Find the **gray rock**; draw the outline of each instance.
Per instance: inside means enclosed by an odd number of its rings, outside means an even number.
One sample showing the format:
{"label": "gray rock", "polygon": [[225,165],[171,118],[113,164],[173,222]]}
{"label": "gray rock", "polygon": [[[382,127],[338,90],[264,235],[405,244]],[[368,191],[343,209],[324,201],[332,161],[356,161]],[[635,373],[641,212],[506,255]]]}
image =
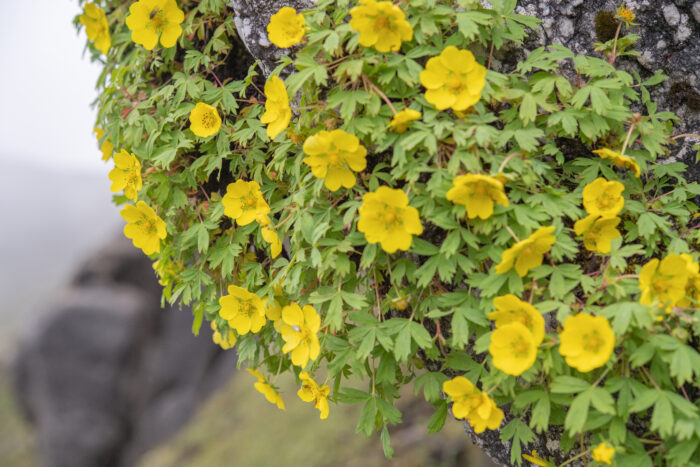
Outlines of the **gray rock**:
{"label": "gray rock", "polygon": [[680,21],[680,14],[678,10],[675,5],[671,4],[666,4],[662,9],[664,17],[669,26],[677,26]]}
{"label": "gray rock", "polygon": [[15,380],[18,398],[28,417],[36,427],[41,465],[49,467],[133,466],[140,455],[176,432],[189,418],[199,402],[228,379],[234,367],[235,353],[225,353],[212,343],[209,329],[204,327],[198,339],[191,335],[191,313],[184,309],[160,308],[160,291],[149,259],[126,240],[121,238],[89,260],[77,275],[73,285],[52,308],[49,319],[24,340],[15,362]]}
{"label": "gray rock", "polygon": [[[313,7],[315,2],[311,0],[230,0],[235,13],[235,22],[237,33],[250,53],[255,59],[260,61],[261,68],[265,76],[269,75],[277,65],[277,60],[284,54],[288,54],[290,49],[280,49],[270,42],[267,35],[267,27],[271,16],[283,7],[288,6],[300,11]],[[288,74],[292,70],[287,70]]]}
{"label": "gray rock", "polygon": [[696,22],[700,23],[700,1],[696,1],[693,5],[691,9],[691,12]]}

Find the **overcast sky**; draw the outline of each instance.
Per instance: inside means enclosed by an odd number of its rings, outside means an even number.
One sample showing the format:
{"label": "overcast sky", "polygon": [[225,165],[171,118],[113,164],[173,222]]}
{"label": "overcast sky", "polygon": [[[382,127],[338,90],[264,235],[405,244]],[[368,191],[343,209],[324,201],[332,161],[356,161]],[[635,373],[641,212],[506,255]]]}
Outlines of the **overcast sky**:
{"label": "overcast sky", "polygon": [[3,0],[0,18],[0,102],[2,106],[0,113],[0,165],[42,166],[47,168],[78,172],[107,173],[110,167],[100,160],[100,154],[92,131],[96,114],[90,105],[96,96],[95,84],[100,70],[99,64],[90,63],[87,54],[83,57],[85,38],[84,30],[78,35],[72,23],[73,18],[80,10],[77,0]]}

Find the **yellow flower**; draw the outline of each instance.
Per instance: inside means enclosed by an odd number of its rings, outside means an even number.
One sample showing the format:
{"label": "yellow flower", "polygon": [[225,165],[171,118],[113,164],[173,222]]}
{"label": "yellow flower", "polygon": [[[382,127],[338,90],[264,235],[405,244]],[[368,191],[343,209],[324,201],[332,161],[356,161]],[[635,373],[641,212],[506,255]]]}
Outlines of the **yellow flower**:
{"label": "yellow flower", "polygon": [[141,175],[141,166],[135,155],[129,153],[125,150],[121,150],[119,153],[115,154],[114,158],[115,168],[110,171],[108,176],[112,183],[110,190],[113,192],[124,190],[125,196],[130,199],[136,200],[138,191],[140,191],[143,185]]}
{"label": "yellow flower", "polygon": [[265,311],[262,301],[256,294],[250,292],[243,288],[231,284],[228,288],[228,294],[219,298],[220,309],[219,316],[228,321],[229,326],[235,329],[239,335],[243,335],[249,332],[255,333],[259,332],[266,322]]}
{"label": "yellow flower", "polygon": [[271,139],[273,139],[287,128],[290,122],[292,114],[290,108],[288,94],[284,82],[277,76],[272,75],[264,85],[264,91],[266,99],[265,106],[265,112],[261,117],[261,123],[267,124],[267,136]]}
{"label": "yellow flower", "polygon": [[320,179],[324,179],[324,184],[330,191],[337,191],[341,186],[349,188],[355,186],[356,179],[353,172],[360,172],[366,168],[366,150],[359,142],[358,138],[341,130],[337,129],[330,132],[323,130],[306,139],[303,145],[303,150],[309,157],[304,158],[303,162],[309,166],[314,176]]}
{"label": "yellow flower", "polygon": [[564,356],[567,364],[581,372],[588,372],[604,365],[610,359],[615,345],[615,337],[607,318],[598,316],[596,317],[583,313],[566,318],[560,337],[559,353]]}
{"label": "yellow flower", "polygon": [[269,300],[265,309],[265,314],[268,320],[273,321],[273,326],[276,331],[281,334],[284,323],[282,319],[282,308],[280,304],[275,298]]}
{"label": "yellow flower", "polygon": [[94,42],[94,46],[104,54],[107,55],[108,51],[111,46],[111,39],[108,22],[104,11],[94,3],[87,3],[84,7],[84,13],[79,16],[80,23],[85,26],[88,39]]}
{"label": "yellow flower", "polygon": [[391,130],[397,133],[404,133],[413,120],[421,119],[421,112],[411,109],[405,109],[400,111],[393,116],[389,126]]}
{"label": "yellow flower", "polygon": [[637,18],[633,11],[621,5],[617,11],[617,15],[619,19],[628,25],[632,25],[633,21]]}
{"label": "yellow flower", "polygon": [[523,454],[522,457],[526,460],[538,466],[545,467],[549,467],[551,464],[545,460],[539,457],[536,450],[532,450],[530,454]]}
{"label": "yellow flower", "polygon": [[533,335],[526,326],[517,321],[513,321],[496,328],[491,335],[491,339],[489,350],[493,360],[493,366],[508,374],[516,376],[521,374],[531,367],[536,360],[538,344]]}
{"label": "yellow flower", "polygon": [[491,429],[497,429],[501,424],[503,417],[503,412],[488,395],[482,392],[472,400],[473,408],[467,420],[477,434],[483,432],[486,428]]}
{"label": "yellow flower", "polygon": [[220,129],[221,123],[221,119],[216,108],[205,103],[199,102],[191,112],[189,118],[191,131],[197,136],[205,138],[216,134]]}
{"label": "yellow flower", "polygon": [[686,286],[685,297],[678,302],[678,306],[687,308],[696,307],[700,308],[700,265],[696,262],[694,262],[691,256],[687,254],[681,254],[680,256],[686,261],[688,276],[688,280]]}
{"label": "yellow flower", "polygon": [[264,395],[269,402],[276,405],[280,410],[285,410],[284,402],[281,396],[275,389],[267,380],[261,372],[254,370],[248,368],[247,370],[251,375],[255,376],[258,380],[254,385],[257,391]]}
{"label": "yellow flower", "polygon": [[211,321],[211,328],[213,332],[212,339],[215,344],[219,345],[222,349],[227,350],[235,346],[237,340],[232,330],[228,330],[225,338],[219,331],[214,321]]}
{"label": "yellow flower", "polygon": [[631,158],[615,152],[609,149],[605,148],[598,150],[594,150],[593,153],[597,154],[603,159],[611,159],[614,165],[618,167],[624,167],[634,172],[635,177],[639,178],[641,173],[639,165]]}
{"label": "yellow flower", "polygon": [[378,52],[399,51],[402,42],[409,41],[413,38],[413,31],[402,10],[390,1],[360,0],[361,5],[355,7],[350,10],[351,19],[349,24],[352,29],[360,33],[359,44],[365,47],[374,46]]}
{"label": "yellow flower", "polygon": [[303,402],[314,402],[314,407],[318,409],[320,413],[320,419],[324,420],[328,417],[329,411],[328,396],[330,392],[330,387],[326,385],[319,386],[310,376],[307,372],[304,371],[300,373],[299,377],[302,383],[302,387],[297,393]]}
{"label": "yellow flower", "polygon": [[317,334],[320,328],[321,322],[320,316],[312,305],[305,305],[302,309],[296,302],[292,302],[282,309],[282,319],[284,323],[281,332],[282,337],[285,342],[282,350],[285,354],[291,352],[292,363],[297,366],[304,368],[307,364],[309,360],[314,360],[319,356],[320,350],[320,346]]}
{"label": "yellow flower", "polygon": [[153,268],[157,275],[159,284],[165,287],[171,284],[173,280],[183,269],[182,263],[178,262],[174,262],[168,257],[163,257],[153,263]]}
{"label": "yellow flower", "polygon": [[296,9],[289,7],[283,7],[278,12],[271,16],[269,24],[267,26],[268,38],[274,45],[280,48],[288,48],[301,42],[304,36],[306,29],[305,19],[301,13],[297,14]]}
{"label": "yellow flower", "polygon": [[453,187],[446,193],[446,198],[456,204],[461,204],[466,207],[468,219],[472,219],[478,216],[482,219],[487,219],[493,214],[494,202],[503,206],[508,206],[509,202],[505,194],[503,182],[495,177],[478,174],[467,174],[456,177],[453,181]]}
{"label": "yellow flower", "polygon": [[601,443],[593,450],[592,457],[593,460],[598,462],[610,465],[612,464],[612,459],[615,453],[615,448],[607,445],[606,442]]}
{"label": "yellow flower", "polygon": [[458,376],[450,380],[443,383],[443,390],[450,398],[453,403],[452,412],[455,418],[462,419],[467,419],[470,424],[476,433],[482,433],[486,428],[495,429],[499,427],[503,417],[503,412],[496,406],[494,401],[486,394],[480,391],[468,380],[462,376]]}
{"label": "yellow flower", "polygon": [[508,271],[515,266],[516,272],[523,278],[529,270],[542,264],[543,255],[550,250],[557,238],[552,234],[555,229],[554,225],[553,226],[541,227],[526,239],[518,242],[514,245],[502,253],[501,262],[495,266],[495,272],[499,274],[504,273]]}
{"label": "yellow flower", "polygon": [[[109,140],[105,140],[103,144],[101,145],[100,149],[102,153],[102,161],[108,161],[112,157],[113,151],[113,144]],[[103,138],[104,134],[104,130],[97,127],[93,128],[97,136],[98,142]]]}
{"label": "yellow flower", "polygon": [[462,376],[458,376],[443,383],[443,390],[450,398],[453,403],[452,412],[455,418],[464,419],[468,417],[472,409],[472,405],[471,400],[474,396],[478,395],[480,391],[466,378]]}
{"label": "yellow flower", "polygon": [[420,235],[423,231],[417,209],[408,205],[408,197],[402,190],[381,186],[374,192],[370,192],[363,195],[363,202],[359,210],[359,220],[357,226],[358,230],[364,233],[368,243],[380,243],[383,250],[389,253],[393,253],[397,250],[408,250],[412,242],[412,235]]}
{"label": "yellow flower", "polygon": [[598,178],[586,185],[583,190],[583,206],[587,213],[591,215],[596,215],[604,217],[613,217],[620,213],[624,205],[624,199],[621,195],[625,188],[624,185],[616,181],[608,181],[603,178]]}
{"label": "yellow flower", "polygon": [[263,238],[266,242],[271,244],[271,257],[276,258],[281,252],[282,248],[282,244],[279,237],[276,232],[266,227],[261,228],[261,234]]}
{"label": "yellow flower", "polygon": [[440,110],[451,108],[456,111],[464,111],[478,102],[485,84],[486,68],[478,63],[471,52],[467,50],[461,50],[453,46],[447,46],[439,56],[430,58],[426,64],[426,69],[420,73],[420,82],[426,89],[425,96],[426,100]]}
{"label": "yellow flower", "polygon": [[179,9],[175,0],[139,0],[130,6],[128,15],[125,23],[132,32],[132,41],[144,46],[148,50],[152,50],[158,42],[159,38],[162,46],[166,48],[173,47],[183,31],[180,25],[184,19],[184,12]]}
{"label": "yellow flower", "polygon": [[597,215],[590,215],[585,218],[578,220],[574,225],[574,230],[577,235],[583,235],[583,239],[584,245],[587,250],[605,254],[609,253],[611,249],[611,241],[616,238],[620,237],[621,233],[616,228],[621,220],[619,217],[600,217]]}
{"label": "yellow flower", "polygon": [[494,300],[495,311],[489,313],[488,318],[495,321],[496,329],[512,322],[519,322],[529,330],[533,337],[536,346],[539,346],[544,337],[545,331],[545,324],[544,319],[538,310],[531,304],[521,300],[513,294],[508,294],[504,296],[496,297]]}
{"label": "yellow flower", "polygon": [[160,251],[160,241],[166,238],[166,224],[145,202],[139,201],[136,206],[128,205],[120,211],[122,218],[128,223],[124,228],[124,233],[127,238],[132,239],[134,246],[143,250],[147,256]]}
{"label": "yellow flower", "polygon": [[236,223],[241,226],[247,225],[256,220],[260,223],[264,224],[267,219],[267,215],[270,211],[270,207],[264,199],[258,183],[254,181],[247,182],[242,180],[239,180],[227,186],[227,191],[222,200],[225,209],[224,214],[236,220]]}
{"label": "yellow flower", "polygon": [[642,292],[639,303],[651,305],[655,303],[661,306],[666,306],[667,313],[671,312],[672,308],[686,296],[686,288],[691,271],[685,258],[680,255],[670,254],[660,261],[655,258],[646,263],[641,269],[639,279],[639,288]]}

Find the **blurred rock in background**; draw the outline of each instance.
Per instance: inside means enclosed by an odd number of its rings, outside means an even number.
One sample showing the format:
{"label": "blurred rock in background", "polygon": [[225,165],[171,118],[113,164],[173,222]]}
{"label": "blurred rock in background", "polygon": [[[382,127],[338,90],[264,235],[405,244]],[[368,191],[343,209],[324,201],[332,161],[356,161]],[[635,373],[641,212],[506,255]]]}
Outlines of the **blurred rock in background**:
{"label": "blurred rock in background", "polygon": [[235,365],[233,352],[225,353],[212,343],[207,327],[197,339],[191,332],[192,313],[185,309],[160,308],[160,289],[148,258],[132,246],[130,241],[120,236],[90,259],[78,273],[74,282],[57,302],[52,304],[48,317],[21,345],[15,363],[16,388],[22,407],[35,427],[41,465],[60,467],[132,465],[141,454],[171,436],[188,420],[198,404],[228,379]]}

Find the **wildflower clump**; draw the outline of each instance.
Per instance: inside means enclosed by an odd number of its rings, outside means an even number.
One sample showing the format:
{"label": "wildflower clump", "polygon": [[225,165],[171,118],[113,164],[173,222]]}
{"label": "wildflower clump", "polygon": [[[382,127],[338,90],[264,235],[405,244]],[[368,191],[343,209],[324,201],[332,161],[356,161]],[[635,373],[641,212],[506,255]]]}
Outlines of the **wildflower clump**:
{"label": "wildflower clump", "polygon": [[[125,234],[153,260],[165,304],[191,310],[193,333],[212,326],[212,339],[223,348],[235,348],[238,365],[255,370],[257,388],[277,406],[279,393],[267,375],[293,376],[300,396],[327,417],[329,401],[362,405],[355,430],[369,435],[376,430],[386,455],[392,456],[391,434],[400,420],[407,384],[435,408],[427,429],[438,432],[451,413],[472,426],[473,435],[504,464],[571,465],[588,460],[600,442],[616,449],[611,462],[621,465],[689,465],[700,454],[699,411],[694,382],[700,380],[698,310],[700,299],[698,183],[688,179],[684,164],[670,158],[693,136],[675,129],[676,117],[652,102],[665,75],[640,76],[620,68],[619,57],[635,55],[630,12],[608,12],[612,31],[588,56],[547,42],[516,54],[540,27],[536,18],[517,13],[515,2],[350,0],[310,2],[304,12],[274,6],[271,20],[252,36],[244,18],[233,14],[230,0],[92,0],[103,7],[112,43],[107,54],[97,53],[97,39],[86,41],[103,68],[98,83],[96,130],[103,159],[115,161],[110,180],[126,221]],[[272,42],[261,57],[248,54],[251,39]]]}
{"label": "wildflower clump", "polygon": [[413,31],[402,10],[396,5],[389,1],[360,0],[360,5],[355,7],[350,10],[351,19],[349,24],[352,29],[359,32],[359,44],[365,47],[374,47],[377,51],[385,53],[391,51],[399,51],[402,42],[410,41],[413,36]]}
{"label": "wildflower clump", "polygon": [[129,6],[129,14],[126,18],[125,23],[131,31],[131,37],[134,42],[141,45],[148,50],[152,50],[160,40],[161,45],[166,48],[173,47],[182,33],[181,23],[184,19],[184,12],[179,9],[175,0],[139,0]]}
{"label": "wildflower clump", "polygon": [[423,230],[417,210],[408,204],[408,197],[402,190],[381,186],[375,192],[371,192],[364,195],[362,204],[359,210],[358,231],[363,232],[368,243],[380,243],[383,250],[390,254],[400,250],[408,250],[411,246],[413,235],[420,235]]}
{"label": "wildflower clump", "polygon": [[290,7],[283,7],[276,13],[271,16],[269,24],[267,26],[268,38],[274,45],[280,48],[288,48],[301,42],[304,36],[306,29],[305,19],[301,13],[297,13],[295,9]]}

